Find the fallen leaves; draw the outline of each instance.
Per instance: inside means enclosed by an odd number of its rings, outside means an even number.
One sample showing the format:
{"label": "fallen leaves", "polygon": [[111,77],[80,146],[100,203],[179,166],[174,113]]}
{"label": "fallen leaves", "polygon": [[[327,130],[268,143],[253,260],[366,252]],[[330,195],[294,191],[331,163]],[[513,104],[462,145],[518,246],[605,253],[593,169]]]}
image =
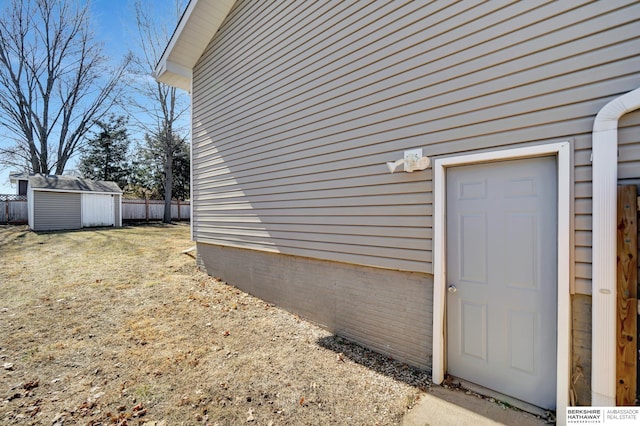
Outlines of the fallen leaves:
{"label": "fallen leaves", "polygon": [[34,379],[34,380],[27,382],[22,385],[23,389],[29,391],[38,387],[39,385],[39,381],[38,379]]}
{"label": "fallen leaves", "polygon": [[29,406],[26,410],[30,417],[35,417],[40,411],[41,410],[40,405],[42,401],[40,398],[33,403],[33,405]]}
{"label": "fallen leaves", "polygon": [[125,426],[128,424],[127,421],[135,418],[139,418],[144,417],[147,413],[147,409],[140,403],[131,408],[131,411],[127,411],[126,406],[122,405],[116,407],[117,413],[106,412],[105,417],[112,423],[121,426]]}
{"label": "fallen leaves", "polygon": [[141,417],[147,414],[147,409],[143,407],[143,405],[144,404],[140,403],[139,404],[133,407],[132,410],[132,417]]}
{"label": "fallen leaves", "polygon": [[[244,424],[251,425],[298,424],[397,424],[405,407],[395,403],[414,391],[387,372],[390,360],[365,351],[269,303],[220,283],[198,271],[187,256],[178,255],[188,240],[188,226],[182,230],[171,227],[144,227],[108,231],[33,235],[28,238],[52,240],[66,255],[60,257],[29,244],[3,246],[3,256],[14,258],[0,274],[1,279],[9,274],[0,305],[0,321],[7,331],[0,335],[0,424],[27,424],[31,415],[37,411],[36,420],[57,426],[80,424],[167,426],[174,424]],[[44,306],[39,311],[20,308],[25,294]],[[174,242],[164,243],[168,235],[181,234]],[[411,370],[401,368],[402,377],[412,377]],[[15,363],[11,370],[3,370],[3,363]],[[98,246],[88,255],[84,247]],[[387,407],[378,414],[372,406]],[[17,258],[31,252],[34,258]],[[102,284],[87,285],[101,278]],[[36,346],[41,352],[30,352]]]}

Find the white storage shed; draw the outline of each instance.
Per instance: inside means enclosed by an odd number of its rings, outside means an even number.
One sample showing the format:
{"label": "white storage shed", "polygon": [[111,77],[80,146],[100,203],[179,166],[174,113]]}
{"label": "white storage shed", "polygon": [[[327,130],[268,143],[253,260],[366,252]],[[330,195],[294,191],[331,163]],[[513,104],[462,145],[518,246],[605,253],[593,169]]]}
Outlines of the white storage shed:
{"label": "white storage shed", "polygon": [[31,230],[40,231],[77,229],[88,227],[122,227],[122,211],[121,207],[122,191],[115,182],[103,181],[95,181],[69,176],[48,176],[38,174],[29,176],[27,193],[28,203],[28,223]]}

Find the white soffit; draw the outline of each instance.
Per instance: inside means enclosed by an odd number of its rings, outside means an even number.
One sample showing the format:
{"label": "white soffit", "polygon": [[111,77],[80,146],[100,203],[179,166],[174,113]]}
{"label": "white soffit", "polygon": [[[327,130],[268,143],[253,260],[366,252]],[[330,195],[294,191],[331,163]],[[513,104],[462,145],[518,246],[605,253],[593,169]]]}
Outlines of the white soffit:
{"label": "white soffit", "polygon": [[189,91],[191,87],[192,69],[234,5],[235,0],[191,0],[181,18],[165,50],[154,71],[153,76],[158,81],[182,89]]}

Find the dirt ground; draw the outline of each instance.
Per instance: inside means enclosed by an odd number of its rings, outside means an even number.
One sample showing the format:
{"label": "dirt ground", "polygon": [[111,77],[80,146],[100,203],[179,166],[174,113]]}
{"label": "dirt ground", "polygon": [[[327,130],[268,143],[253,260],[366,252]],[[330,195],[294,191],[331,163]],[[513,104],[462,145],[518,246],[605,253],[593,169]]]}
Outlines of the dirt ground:
{"label": "dirt ground", "polygon": [[193,254],[180,253],[191,246],[188,225],[147,225],[122,228],[36,234],[23,227],[0,226],[0,424],[95,425],[168,425],[181,424],[316,425],[337,424],[377,425],[398,424],[421,390],[428,387],[428,375],[344,340],[308,322],[204,274],[196,268]]}

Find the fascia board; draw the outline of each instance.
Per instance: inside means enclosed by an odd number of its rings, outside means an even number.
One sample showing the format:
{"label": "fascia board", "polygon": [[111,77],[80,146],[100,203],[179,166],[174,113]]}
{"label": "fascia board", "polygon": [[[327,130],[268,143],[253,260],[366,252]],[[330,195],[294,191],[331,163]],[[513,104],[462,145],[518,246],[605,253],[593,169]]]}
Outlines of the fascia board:
{"label": "fascia board", "polygon": [[112,192],[90,191],[74,190],[60,189],[38,188],[32,188],[32,191],[37,192],[48,192],[71,193],[85,193],[103,195],[122,195],[122,192]]}
{"label": "fascia board", "polygon": [[224,21],[234,4],[236,0],[191,0],[181,18],[152,75],[158,81],[188,91],[191,85],[191,75],[193,68],[205,49]]}

